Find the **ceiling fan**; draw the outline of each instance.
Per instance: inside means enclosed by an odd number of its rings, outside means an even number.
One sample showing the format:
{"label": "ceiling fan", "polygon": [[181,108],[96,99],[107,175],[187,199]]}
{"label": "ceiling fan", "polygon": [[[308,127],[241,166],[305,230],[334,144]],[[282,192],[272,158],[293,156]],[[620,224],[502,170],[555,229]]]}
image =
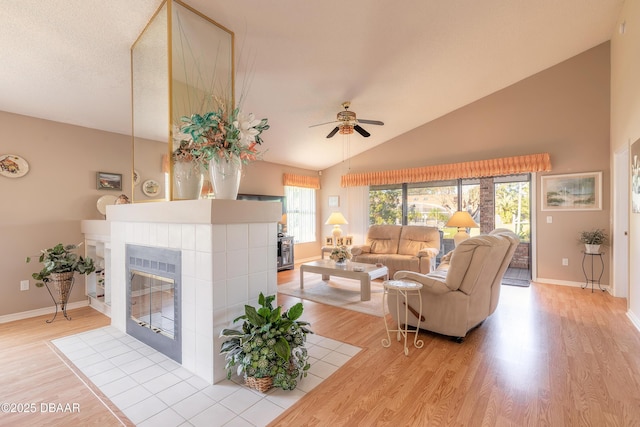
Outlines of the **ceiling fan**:
{"label": "ceiling fan", "polygon": [[345,111],[340,111],[337,115],[337,120],[310,126],[310,127],[314,127],[332,123],[339,123],[327,136],[326,138],[332,138],[336,133],[345,134],[352,134],[354,130],[364,137],[369,137],[371,134],[361,127],[358,123],[363,123],[375,125],[384,125],[383,121],[360,119],[356,119],[356,113],[348,110],[350,106],[350,102],[346,101],[341,104]]}

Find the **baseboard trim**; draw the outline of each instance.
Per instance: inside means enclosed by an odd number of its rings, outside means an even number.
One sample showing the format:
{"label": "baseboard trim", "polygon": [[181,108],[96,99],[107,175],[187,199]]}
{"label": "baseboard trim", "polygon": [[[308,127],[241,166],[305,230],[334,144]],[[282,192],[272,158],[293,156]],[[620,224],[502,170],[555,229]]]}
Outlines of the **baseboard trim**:
{"label": "baseboard trim", "polygon": [[[547,284],[564,286],[575,287],[583,287],[585,284],[585,282],[566,281],[562,280],[551,279],[539,278],[534,279],[536,280],[532,280],[532,282]],[[610,292],[609,286],[603,284],[599,285],[605,290]],[[598,288],[598,284],[594,284],[594,290]],[[590,285],[589,288],[590,290]]]}
{"label": "baseboard trim", "polygon": [[[19,320],[55,313],[55,306],[50,306],[52,307],[48,307],[22,312],[16,313],[0,316],[0,323],[6,323],[14,321]],[[82,301],[72,302],[67,304],[67,310],[70,310],[78,308],[85,307],[89,305],[88,299]]]}
{"label": "baseboard trim", "polygon": [[628,310],[626,314],[627,314],[627,316],[638,331],[640,331],[640,320],[632,311]]}

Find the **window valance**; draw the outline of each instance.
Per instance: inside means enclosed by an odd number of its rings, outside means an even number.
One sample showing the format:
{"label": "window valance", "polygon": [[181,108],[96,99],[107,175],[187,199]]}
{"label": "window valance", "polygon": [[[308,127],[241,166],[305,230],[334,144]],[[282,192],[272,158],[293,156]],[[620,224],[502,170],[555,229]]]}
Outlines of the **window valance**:
{"label": "window valance", "polygon": [[428,166],[396,170],[368,172],[348,174],[341,177],[341,186],[345,187],[394,184],[435,181],[465,178],[474,178],[507,175],[532,172],[551,171],[550,157],[548,153],[535,154],[457,163]]}
{"label": "window valance", "polygon": [[283,175],[283,185],[288,186],[294,186],[299,187],[316,189],[320,189],[320,181],[319,177],[315,176],[307,176],[285,173]]}

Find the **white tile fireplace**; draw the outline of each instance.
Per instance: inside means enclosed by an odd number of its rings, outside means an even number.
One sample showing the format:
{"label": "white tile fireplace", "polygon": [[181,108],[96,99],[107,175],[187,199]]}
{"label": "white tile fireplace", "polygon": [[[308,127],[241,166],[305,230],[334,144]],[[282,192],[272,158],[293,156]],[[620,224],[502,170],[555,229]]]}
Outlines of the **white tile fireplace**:
{"label": "white tile fireplace", "polygon": [[112,325],[126,333],[127,305],[126,244],[179,250],[181,254],[181,311],[182,321],[181,330],[182,366],[211,383],[225,379],[224,360],[218,353],[220,344],[218,337],[220,330],[231,325],[233,319],[244,314],[244,304],[256,305],[259,293],[277,294],[277,222],[281,217],[280,203],[253,201],[217,200],[194,200],[107,206],[107,218],[111,226],[111,309]]}

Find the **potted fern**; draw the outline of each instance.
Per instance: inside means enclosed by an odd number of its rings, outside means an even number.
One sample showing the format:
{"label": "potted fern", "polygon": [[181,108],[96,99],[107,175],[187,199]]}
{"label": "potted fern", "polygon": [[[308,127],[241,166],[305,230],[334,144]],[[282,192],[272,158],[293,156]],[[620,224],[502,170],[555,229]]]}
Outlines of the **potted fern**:
{"label": "potted fern", "polygon": [[299,319],[303,311],[302,303],[297,303],[288,310],[283,311],[281,306],[273,308],[274,295],[265,297],[261,292],[258,301],[260,305],[259,309],[245,304],[245,314],[235,319],[233,323],[244,319],[241,330],[231,329],[224,329],[220,336],[224,340],[221,346],[221,354],[225,355],[227,374],[229,379],[234,371],[239,375],[244,374],[246,385],[264,393],[273,386],[292,391],[297,385],[298,378],[305,377],[310,366],[307,351],[304,345],[307,333],[313,333],[308,327],[309,323]]}
{"label": "potted fern", "polygon": [[608,237],[602,228],[589,231],[584,231],[580,232],[579,238],[580,242],[585,245],[585,252],[588,254],[598,254],[600,250],[600,245],[607,245]]}

